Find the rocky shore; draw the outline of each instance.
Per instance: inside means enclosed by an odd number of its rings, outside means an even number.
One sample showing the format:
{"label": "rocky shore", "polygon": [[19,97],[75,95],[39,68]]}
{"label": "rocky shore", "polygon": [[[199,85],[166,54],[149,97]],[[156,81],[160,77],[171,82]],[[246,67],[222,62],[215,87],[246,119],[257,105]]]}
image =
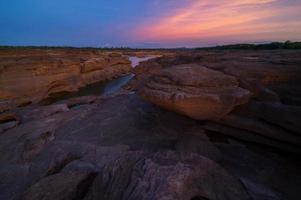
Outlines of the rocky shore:
{"label": "rocky shore", "polygon": [[[49,105],[41,105],[36,103],[52,94],[67,90],[73,91],[80,87],[98,80],[108,79],[130,71],[128,56],[106,52],[63,52],[31,52],[32,58],[22,52],[1,54],[1,102],[21,102],[30,100],[31,105],[4,106],[0,116],[0,199],[82,199],[86,200],[99,199],[117,200],[122,199],[139,200],[143,199],[182,200],[241,200],[245,199],[264,200],[300,200],[301,171],[301,134],[300,130],[301,108],[301,51],[280,51],[197,51],[175,52],[142,63],[131,71],[137,76],[122,91],[109,97],[95,96],[87,96],[59,101]],[[50,83],[61,80],[69,80],[64,84],[54,88]],[[28,87],[39,87],[38,92],[34,89],[27,91],[23,87],[28,81]],[[47,75],[32,75],[46,67]],[[47,78],[45,84],[37,84],[35,78]],[[59,60],[64,63],[57,70]],[[68,82],[71,78],[77,77],[75,82]],[[109,65],[100,64],[104,59]]]}

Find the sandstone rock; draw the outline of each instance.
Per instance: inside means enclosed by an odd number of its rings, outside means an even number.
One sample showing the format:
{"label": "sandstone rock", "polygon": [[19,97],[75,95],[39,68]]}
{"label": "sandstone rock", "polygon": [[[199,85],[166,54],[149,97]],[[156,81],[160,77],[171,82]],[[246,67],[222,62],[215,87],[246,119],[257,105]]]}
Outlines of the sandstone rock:
{"label": "sandstone rock", "polygon": [[[130,199],[146,199],[150,197],[157,199],[165,197],[171,199],[243,199],[249,197],[248,193],[252,196],[277,197],[278,193],[269,192],[274,188],[284,197],[293,197],[284,199],[298,199],[299,189],[298,185],[300,167],[298,154],[294,154],[283,151],[273,155],[267,146],[276,146],[283,150],[285,146],[292,151],[294,145],[268,139],[253,132],[247,134],[243,131],[236,128],[229,129],[229,134],[236,133],[236,138],[240,138],[240,142],[226,144],[232,137],[223,136],[220,140],[213,138],[221,135],[222,131],[218,129],[213,136],[210,131],[204,131],[204,123],[161,109],[142,99],[137,94],[126,94],[92,101],[87,97],[88,103],[75,109],[24,122],[0,135],[0,199],[21,199],[25,193],[27,198],[39,198],[44,195],[50,198],[62,192],[65,199],[100,199],[105,196],[111,199],[122,197]],[[89,178],[80,179],[81,174],[94,174],[98,173],[94,181]],[[240,181],[244,177],[251,180],[243,185]],[[26,108],[16,108],[16,113],[22,114],[21,110],[26,110]],[[253,144],[262,141],[265,146]],[[223,145],[240,148],[222,148]],[[253,142],[243,143],[250,138]],[[81,184],[89,182],[88,187]]]}
{"label": "sandstone rock", "polygon": [[141,63],[132,70],[135,75],[130,84],[132,89],[137,90],[139,85],[141,81],[149,77],[150,76],[161,72],[162,69],[168,68],[172,66],[189,63],[197,63],[201,59],[200,55],[190,54],[189,55],[185,54],[176,54],[166,55],[162,56],[161,56],[157,58],[145,61]]}
{"label": "sandstone rock", "polygon": [[[248,144],[244,146],[227,144],[217,144],[218,148],[222,152],[224,157],[223,162],[223,166],[232,174],[239,178],[252,197],[257,200],[282,199],[299,199],[300,193],[294,189],[295,185],[299,185],[300,180],[287,178],[294,176],[295,172],[299,171],[300,165],[301,164],[299,159],[295,160],[291,165],[289,165],[281,159],[282,156],[269,148],[256,148],[255,146]],[[289,153],[285,155],[288,159],[292,154]],[[299,177],[301,173],[297,173],[296,176]]]}
{"label": "sandstone rock", "polygon": [[253,199],[260,200],[279,200],[283,199],[281,196],[281,194],[279,194],[271,189],[259,184],[257,184],[253,182],[246,178],[243,178],[241,179],[243,183],[248,190]]}
{"label": "sandstone rock", "polygon": [[8,121],[10,122],[1,123],[0,126],[0,134],[7,130],[8,130],[17,126],[18,124],[18,122],[16,121]]}
{"label": "sandstone rock", "polygon": [[35,107],[27,107],[19,111],[18,114],[20,117],[20,119],[23,123],[28,121],[40,119],[53,115],[60,112],[66,112],[70,110],[66,104],[56,104],[54,105],[43,106]]}
{"label": "sandstone rock", "polygon": [[12,109],[17,106],[14,102],[7,100],[3,100],[5,101],[0,101],[0,112],[4,112]]}
{"label": "sandstone rock", "polygon": [[249,199],[249,196],[239,181],[233,177],[217,164],[203,157],[187,153],[177,154],[174,152],[160,152],[140,158],[143,154],[134,152],[128,154],[112,163],[107,164],[104,170],[96,177],[91,190],[85,199],[87,200],[98,199],[148,199],[181,200],[198,198],[222,200],[227,199]]}
{"label": "sandstone rock", "polygon": [[122,55],[122,54],[117,52],[113,52],[108,55],[111,57],[121,57]]}
{"label": "sandstone rock", "polygon": [[265,137],[284,142],[296,145],[301,147],[301,137],[290,132],[282,129],[280,129],[276,126],[274,126],[256,119],[249,118],[232,114],[229,114],[219,121],[218,122],[224,125],[242,130],[246,130],[261,135]]}
{"label": "sandstone rock", "polygon": [[201,66],[191,64],[193,65],[181,65],[172,67],[164,70],[160,73],[149,78],[139,90],[139,93],[147,100],[162,107],[188,116],[192,118],[202,120],[217,119],[221,118],[233,110],[238,105],[247,103],[251,93],[248,91],[239,87],[237,81],[234,77],[226,75],[220,72]]}
{"label": "sandstone rock", "polygon": [[182,152],[187,152],[196,153],[212,160],[217,161],[221,161],[222,159],[222,155],[220,151],[218,149],[213,143],[209,141],[205,141],[201,140],[197,137],[194,137],[185,135],[179,139],[175,146],[177,151]]}
{"label": "sandstone rock", "polygon": [[17,114],[14,112],[2,112],[4,113],[0,113],[0,124],[5,122],[17,120]]}
{"label": "sandstone rock", "polygon": [[279,103],[256,102],[252,102],[249,109],[253,112],[256,117],[270,123],[283,128],[291,131],[297,134],[301,137],[301,125],[300,121],[301,117],[301,107],[299,106],[294,106],[286,105]]}
{"label": "sandstone rock", "polygon": [[59,126],[77,117],[84,116],[88,110],[82,109],[80,110],[72,110],[68,112],[59,113],[43,118],[27,121],[18,125],[18,126],[12,129],[7,130],[4,134],[0,135],[0,163],[5,162],[24,162],[24,158],[26,161],[30,156],[30,159],[46,147],[49,142],[52,141],[55,136],[53,133]]}
{"label": "sandstone rock", "polygon": [[22,199],[27,200],[40,200],[42,199],[47,200],[51,200],[55,199],[59,200],[74,199],[80,199],[84,197],[92,181],[93,181],[94,175],[90,173],[79,173],[71,172],[69,173],[61,173],[50,176],[43,179],[30,187],[28,191],[26,191]]}
{"label": "sandstone rock", "polygon": [[5,109],[6,110],[20,105],[24,102],[36,103],[52,94],[64,92],[73,92],[78,90],[79,88],[96,82],[108,80],[130,72],[131,66],[128,57],[120,55],[116,56],[105,53],[101,53],[92,51],[75,51],[67,52],[58,50],[54,50],[46,53],[42,50],[38,51],[30,51],[30,50],[23,52],[21,50],[15,52],[11,55],[6,55],[7,57],[0,55],[0,66],[5,66],[1,68],[0,81],[0,111]]}
{"label": "sandstone rock", "polygon": [[65,104],[67,105],[69,109],[80,106],[81,105],[90,104],[95,102],[95,101],[100,99],[100,97],[98,96],[84,96],[80,97],[77,97],[73,98],[58,102],[58,103]]}
{"label": "sandstone rock", "polygon": [[88,60],[83,63],[82,62],[81,68],[81,72],[84,73],[91,72],[97,70],[101,70],[109,64],[108,60],[107,60],[104,58],[93,58]]}
{"label": "sandstone rock", "polygon": [[87,162],[79,160],[74,160],[76,161],[71,162],[64,167],[62,171],[63,172],[74,172],[97,173],[99,171],[95,165],[89,162]]}
{"label": "sandstone rock", "polygon": [[244,88],[252,92],[253,96],[253,99],[255,99],[259,101],[272,102],[280,102],[280,98],[278,94],[272,90],[268,88],[255,79],[251,80],[247,79],[246,80],[242,79],[240,79],[240,87]]}
{"label": "sandstone rock", "polygon": [[203,127],[205,129],[213,132],[230,136],[238,139],[243,141],[255,143],[262,144],[284,150],[290,152],[297,153],[301,153],[301,148],[298,146],[287,143],[282,141],[274,140],[270,138],[265,137],[255,132],[253,132],[246,130],[224,125],[218,123],[210,122],[206,122]]}
{"label": "sandstone rock", "polygon": [[20,199],[20,196],[23,191],[22,190],[24,186],[26,181],[26,177],[28,174],[28,166],[24,165],[8,163],[1,163],[0,168],[0,178],[1,176],[0,184],[0,199],[6,200],[7,199]]}
{"label": "sandstone rock", "polygon": [[9,112],[5,112],[1,113],[0,111],[0,134],[9,129],[16,127],[19,123],[20,122],[18,116],[17,118],[17,114],[15,112],[11,112],[7,111]]}
{"label": "sandstone rock", "polygon": [[[301,96],[298,80],[300,75],[300,52],[292,51],[190,51],[176,52],[172,55],[148,61],[139,66],[137,80],[141,86],[165,94],[180,92],[190,97],[199,94],[213,94],[232,107],[226,115],[213,121],[198,121],[163,109],[143,100],[135,94],[120,95],[106,98],[84,97],[64,101],[56,104],[64,104],[63,109],[58,105],[45,106],[35,105],[36,100],[47,94],[64,90],[75,90],[79,87],[97,80],[110,78],[124,71],[124,59],[122,55],[112,55],[96,51],[51,50],[43,51],[31,50],[29,56],[27,51],[0,52],[0,89],[17,87],[3,84],[3,73],[12,77],[14,69],[31,77],[51,79],[50,83],[34,82],[47,90],[27,91],[39,96],[19,94],[23,97],[17,98],[11,89],[0,94],[7,99],[0,102],[0,112],[9,109],[15,111],[0,113],[0,123],[15,121],[19,122],[18,126],[8,129],[0,135],[0,199],[44,198],[55,199],[165,199],[251,199],[300,199],[300,155],[299,107],[298,100]],[[210,70],[210,76],[199,76],[195,74],[198,70],[189,70],[181,76],[182,70],[174,71],[174,64],[196,63]],[[235,98],[235,91],[227,88],[242,88],[253,93],[252,98],[248,103],[238,106],[227,99]],[[82,63],[100,58],[105,58],[112,61],[113,66],[101,69],[92,62],[90,67],[94,70],[86,73],[80,73]],[[76,74],[68,78],[68,72]],[[15,76],[20,82],[22,76]]]}
{"label": "sandstone rock", "polygon": [[53,132],[47,132],[37,135],[35,135],[29,138],[24,142],[24,146],[23,155],[22,154],[23,159],[27,161],[31,159],[36,155],[41,152],[44,147],[55,138]]}

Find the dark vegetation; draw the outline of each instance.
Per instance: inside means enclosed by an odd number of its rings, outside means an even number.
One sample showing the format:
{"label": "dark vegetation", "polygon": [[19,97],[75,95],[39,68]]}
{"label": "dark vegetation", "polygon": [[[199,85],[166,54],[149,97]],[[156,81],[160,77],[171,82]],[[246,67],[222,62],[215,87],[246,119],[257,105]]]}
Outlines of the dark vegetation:
{"label": "dark vegetation", "polygon": [[201,48],[196,48],[199,49],[219,49],[223,50],[232,49],[245,50],[243,49],[250,50],[265,50],[284,49],[301,49],[301,42],[295,42],[288,41],[284,42],[276,42],[261,44],[241,44],[225,45],[213,47]]}

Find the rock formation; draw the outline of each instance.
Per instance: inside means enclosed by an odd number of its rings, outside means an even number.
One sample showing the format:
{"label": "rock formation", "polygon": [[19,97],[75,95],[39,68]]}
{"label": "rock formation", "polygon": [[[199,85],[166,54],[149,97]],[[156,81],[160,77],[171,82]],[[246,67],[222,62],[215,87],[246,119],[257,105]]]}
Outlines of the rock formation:
{"label": "rock formation", "polygon": [[230,112],[237,106],[248,102],[248,100],[251,95],[249,91],[239,87],[238,81],[233,77],[214,70],[212,70],[202,66],[194,64],[188,65],[177,65],[164,70],[150,77],[143,86],[139,89],[139,93],[146,99],[158,105],[173,111],[184,114],[192,118],[202,120],[209,120],[220,119]]}
{"label": "rock formation", "polygon": [[[177,52],[169,55],[146,61],[133,70],[137,75],[130,88],[138,88],[140,93],[147,101],[131,91],[107,97],[87,96],[58,101],[47,105],[37,104],[30,98],[31,104],[20,94],[19,108],[15,106],[10,90],[2,90],[1,94],[10,100],[1,103],[0,121],[0,200],[59,199],[69,200],[116,199],[142,200],[146,199],[211,200],[243,199],[266,200],[300,200],[301,165],[300,120],[301,93],[300,86],[300,52],[290,51],[215,51]],[[17,63],[30,69],[31,63],[35,63],[34,72],[38,72],[36,78],[65,77],[70,67],[59,68],[56,61],[46,70],[50,60],[61,59],[75,68],[77,72],[75,83],[87,84],[103,78],[102,72],[116,74],[102,65],[117,62],[116,66],[126,65],[123,57],[118,53],[70,50],[31,51],[32,60],[26,52],[18,51],[1,54],[1,63],[6,62],[0,69],[2,74]],[[60,91],[67,87],[63,81],[49,91]],[[27,81],[30,73],[21,70]],[[182,101],[196,96],[197,101]],[[16,75],[17,79],[20,83],[22,75]],[[34,61],[38,58],[44,57],[39,61]]]}
{"label": "rock formation", "polygon": [[1,68],[0,73],[0,109],[3,109],[16,106],[20,106],[35,103],[53,94],[64,92],[73,92],[86,85],[97,82],[108,80],[127,73],[131,70],[131,66],[127,56],[123,56],[118,53],[84,51],[74,50],[70,52],[66,51],[52,50],[51,51],[41,50],[38,52],[33,52],[24,50],[24,54],[20,53],[15,55],[4,51],[0,56],[0,64]]}
{"label": "rock formation", "polygon": [[[114,97],[104,98],[89,97],[72,99],[47,106],[37,106],[33,105],[15,109],[13,117],[19,120],[18,126],[7,130],[0,135],[0,199],[150,199],[213,199],[217,200],[232,199],[286,199],[298,199],[299,187],[298,181],[300,176],[299,171],[301,164],[298,160],[298,156],[278,154],[263,146],[253,146],[225,136],[218,137],[205,130],[203,123],[163,110],[144,101],[135,94],[125,94]],[[74,103],[79,106],[73,107]]]}
{"label": "rock formation", "polygon": [[[137,67],[138,76],[136,78],[136,86],[133,88],[138,88],[138,92],[147,100],[161,107],[187,116],[199,120],[208,120],[203,127],[210,131],[229,135],[243,140],[267,145],[295,152],[300,152],[301,140],[299,122],[301,117],[299,100],[301,99],[300,90],[296,88],[296,85],[301,85],[301,71],[298,65],[298,60],[294,61],[294,53],[280,52],[278,56],[282,56],[280,61],[278,61],[279,57],[275,56],[269,59],[263,56],[271,56],[265,52],[260,52],[256,60],[248,60],[250,52],[241,52],[240,58],[232,58],[237,52],[232,53],[207,53],[202,52],[192,54],[190,58],[182,59],[188,64],[175,65],[177,58],[173,59],[167,57],[151,60]],[[289,90],[290,95],[288,99],[286,92]],[[290,99],[294,99],[293,103]]]}

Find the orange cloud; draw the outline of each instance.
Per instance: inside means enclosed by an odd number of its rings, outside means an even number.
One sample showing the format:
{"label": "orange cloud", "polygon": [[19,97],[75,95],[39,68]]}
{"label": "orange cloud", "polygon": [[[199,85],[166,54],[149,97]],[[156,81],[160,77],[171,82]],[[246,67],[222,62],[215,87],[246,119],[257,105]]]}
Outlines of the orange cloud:
{"label": "orange cloud", "polygon": [[[290,32],[289,36],[300,37],[301,31],[301,6],[277,6],[276,4],[278,0],[220,0],[216,1],[202,0],[194,0],[186,7],[177,11],[162,19],[157,20],[144,24],[137,29],[138,37],[147,40],[172,40],[195,39],[203,39],[209,37],[214,37],[248,35],[252,34],[259,36],[260,34],[264,35],[268,32],[274,35],[278,33],[283,35],[284,29],[289,29],[296,32],[293,34]],[[297,18],[291,17],[289,16],[297,16]]]}

